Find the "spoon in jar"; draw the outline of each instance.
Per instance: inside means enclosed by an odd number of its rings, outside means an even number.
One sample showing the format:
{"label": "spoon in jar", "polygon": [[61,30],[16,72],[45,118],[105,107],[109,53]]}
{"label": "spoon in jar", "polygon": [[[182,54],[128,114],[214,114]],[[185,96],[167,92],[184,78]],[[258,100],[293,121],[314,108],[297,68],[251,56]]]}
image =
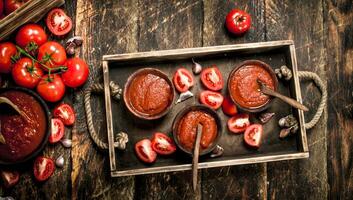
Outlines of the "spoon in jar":
{"label": "spoon in jar", "polygon": [[193,187],[194,191],[196,191],[197,183],[198,169],[199,153],[199,149],[200,143],[202,132],[202,127],[203,127],[200,123],[199,125],[198,123],[196,132],[197,132],[195,144],[193,154],[192,170],[193,174]]}
{"label": "spoon in jar", "polygon": [[259,84],[261,92],[267,95],[271,96],[276,97],[287,103],[292,106],[298,109],[305,111],[309,111],[309,109],[304,105],[294,99],[290,98],[279,93],[267,87],[266,84],[261,81],[262,80],[257,79],[257,83]]}
{"label": "spoon in jar", "polygon": [[0,104],[6,104],[10,106],[12,108],[23,117],[26,121],[30,121],[30,119],[27,115],[26,113],[19,109],[17,105],[15,105],[12,101],[5,97],[0,97]]}

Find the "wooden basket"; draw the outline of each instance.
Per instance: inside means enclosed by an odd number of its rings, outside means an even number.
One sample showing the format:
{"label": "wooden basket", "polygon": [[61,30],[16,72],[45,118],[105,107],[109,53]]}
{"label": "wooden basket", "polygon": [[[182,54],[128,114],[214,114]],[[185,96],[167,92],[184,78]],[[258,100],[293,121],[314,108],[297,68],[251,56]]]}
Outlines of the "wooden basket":
{"label": "wooden basket", "polygon": [[0,21],[0,41],[2,41],[6,39],[9,35],[19,27],[24,24],[30,22],[36,22],[40,20],[49,10],[55,7],[59,7],[65,3],[65,0],[30,0],[22,6],[1,20]]}

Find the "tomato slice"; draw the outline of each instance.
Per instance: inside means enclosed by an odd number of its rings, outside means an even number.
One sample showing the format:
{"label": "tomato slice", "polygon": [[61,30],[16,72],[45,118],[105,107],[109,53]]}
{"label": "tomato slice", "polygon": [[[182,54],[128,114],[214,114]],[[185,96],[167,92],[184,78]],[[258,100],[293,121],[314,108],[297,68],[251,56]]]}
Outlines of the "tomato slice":
{"label": "tomato slice", "polygon": [[172,139],[166,135],[158,132],[154,134],[152,140],[151,139],[152,149],[159,154],[164,155],[169,155],[175,152],[176,151],[176,147]]}
{"label": "tomato slice", "polygon": [[244,113],[239,113],[237,114],[228,120],[228,124],[227,122],[228,128],[229,130],[234,133],[240,133],[244,132],[249,125],[250,125],[249,116],[248,114]]}
{"label": "tomato slice", "polygon": [[202,91],[199,98],[201,103],[207,106],[208,106],[213,109],[217,110],[222,104],[224,98],[223,97],[220,93],[207,90],[206,91]]}
{"label": "tomato slice", "polygon": [[174,75],[173,80],[175,86],[178,91],[182,93],[188,91],[194,84],[194,80],[193,76],[187,69],[183,68],[179,68]]}
{"label": "tomato slice", "polygon": [[144,162],[148,163],[152,163],[156,160],[157,154],[152,148],[152,144],[150,140],[148,139],[143,139],[135,144],[135,151],[139,159],[143,161]]}
{"label": "tomato slice", "polygon": [[261,140],[263,133],[263,126],[260,124],[253,124],[246,128],[244,136],[244,139],[247,145],[258,148],[260,146]]}
{"label": "tomato slice", "polygon": [[0,173],[5,187],[8,188],[9,188],[17,184],[19,180],[20,175],[18,171],[14,171],[2,170]]}
{"label": "tomato slice", "polygon": [[58,36],[62,36],[67,34],[72,28],[72,21],[70,17],[66,15],[66,14],[62,9],[56,8],[55,8],[48,13],[46,20],[46,24],[48,28],[54,35]]}
{"label": "tomato slice", "polygon": [[231,116],[236,114],[237,112],[237,108],[236,106],[230,98],[231,97],[225,97],[222,104],[222,109],[224,113],[225,114]]}
{"label": "tomato slice", "polygon": [[58,142],[64,135],[65,128],[63,123],[60,119],[56,118],[53,118],[51,121],[51,133],[49,137],[49,142],[53,144],[54,143]]}
{"label": "tomato slice", "polygon": [[40,156],[36,158],[33,169],[34,171],[34,175],[37,181],[44,181],[48,179],[53,173],[55,170],[55,165],[52,159],[50,158]]}
{"label": "tomato slice", "polygon": [[201,80],[205,87],[206,87],[211,90],[216,91],[221,90],[223,87],[223,78],[221,73],[219,69],[215,66],[213,67],[207,68],[202,71],[201,74]]}
{"label": "tomato slice", "polygon": [[74,124],[75,120],[75,113],[73,108],[68,104],[63,103],[56,107],[53,112],[54,117],[57,118],[61,119],[61,120],[65,125],[69,126]]}

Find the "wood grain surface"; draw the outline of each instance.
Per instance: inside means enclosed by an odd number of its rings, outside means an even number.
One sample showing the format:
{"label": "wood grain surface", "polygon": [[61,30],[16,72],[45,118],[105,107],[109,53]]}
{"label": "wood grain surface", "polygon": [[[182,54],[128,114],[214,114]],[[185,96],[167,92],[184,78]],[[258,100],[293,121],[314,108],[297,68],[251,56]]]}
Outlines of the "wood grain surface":
{"label": "wood grain surface", "polygon": [[[53,176],[43,184],[35,182],[32,173],[32,162],[22,168],[20,183],[11,189],[2,189],[2,196],[12,196],[17,199],[241,199],[353,199],[353,120],[344,114],[346,104],[352,103],[353,53],[353,5],[351,0],[313,0],[309,1],[299,0],[255,0],[251,1],[239,0],[216,1],[210,0],[113,0],[99,1],[67,0],[64,7],[75,23],[74,29],[69,35],[81,35],[84,39],[83,47],[77,50],[77,55],[85,59],[90,65],[91,74],[88,82],[84,88],[69,91],[63,101],[73,103],[77,115],[77,121],[75,126],[66,130],[66,137],[73,137],[73,149],[65,149],[60,145],[49,145],[42,154],[55,158],[63,153],[67,162],[63,169],[57,169]],[[89,84],[102,83],[102,75],[101,60],[103,55],[156,50],[277,40],[290,39],[295,41],[299,70],[306,70],[316,72],[327,85],[329,97],[327,108],[318,125],[308,132],[308,141],[310,153],[310,159],[199,170],[199,187],[196,194],[192,191],[191,171],[117,178],[110,178],[108,154],[98,149],[89,138],[83,106],[82,92]],[[224,27],[225,16],[233,7],[247,10],[252,16],[253,24],[251,30],[242,37],[231,36]],[[312,82],[306,82],[301,84],[304,104],[312,111],[305,115],[307,122],[312,117],[320,99],[319,92]],[[103,96],[95,96],[92,105],[96,127],[101,137],[106,139],[106,128],[104,102]],[[78,130],[71,136],[71,129]]]}

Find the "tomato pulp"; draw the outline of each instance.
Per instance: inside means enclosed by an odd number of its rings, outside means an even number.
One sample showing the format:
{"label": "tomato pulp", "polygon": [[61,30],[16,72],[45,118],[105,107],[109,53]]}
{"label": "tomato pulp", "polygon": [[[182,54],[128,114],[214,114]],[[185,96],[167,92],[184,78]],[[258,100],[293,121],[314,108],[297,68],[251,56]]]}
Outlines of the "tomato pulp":
{"label": "tomato pulp", "polygon": [[262,82],[268,87],[273,90],[275,89],[275,81],[272,77],[269,71],[262,66],[258,64],[251,64],[247,65],[243,65],[234,72],[230,78],[229,85],[229,90],[231,98],[240,106],[246,108],[252,109],[259,108],[263,106],[270,101],[270,97],[264,94],[260,91],[260,87],[258,83],[258,79]]}

